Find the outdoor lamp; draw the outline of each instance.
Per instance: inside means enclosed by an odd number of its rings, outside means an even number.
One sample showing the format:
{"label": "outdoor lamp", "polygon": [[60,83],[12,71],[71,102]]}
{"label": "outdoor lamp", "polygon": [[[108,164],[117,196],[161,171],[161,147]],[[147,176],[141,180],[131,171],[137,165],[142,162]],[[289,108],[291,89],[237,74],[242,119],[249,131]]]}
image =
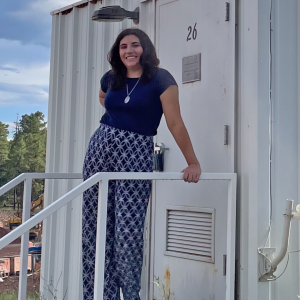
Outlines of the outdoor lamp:
{"label": "outdoor lamp", "polygon": [[136,8],[133,12],[125,10],[125,9],[119,6],[107,6],[99,9],[100,10],[95,11],[92,17],[93,22],[94,21],[105,22],[119,22],[124,20],[125,19],[133,19],[134,23],[137,24],[139,23],[139,8]]}

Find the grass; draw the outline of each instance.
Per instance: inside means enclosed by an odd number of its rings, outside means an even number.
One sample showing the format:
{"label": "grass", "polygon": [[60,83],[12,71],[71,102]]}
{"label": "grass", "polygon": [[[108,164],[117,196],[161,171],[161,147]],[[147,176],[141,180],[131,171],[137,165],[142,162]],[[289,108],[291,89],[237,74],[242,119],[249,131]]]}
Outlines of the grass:
{"label": "grass", "polygon": [[[18,298],[17,293],[11,293],[9,294],[1,294],[0,296],[0,300],[17,300]],[[29,300],[40,300],[40,298],[38,294],[31,294],[33,295],[28,295],[26,299]]]}

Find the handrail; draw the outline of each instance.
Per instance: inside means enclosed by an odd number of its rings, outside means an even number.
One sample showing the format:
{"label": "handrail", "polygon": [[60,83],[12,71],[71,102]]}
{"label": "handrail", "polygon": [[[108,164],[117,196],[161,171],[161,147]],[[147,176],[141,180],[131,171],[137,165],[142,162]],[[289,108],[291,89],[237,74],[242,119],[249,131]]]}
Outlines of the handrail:
{"label": "handrail", "polygon": [[22,174],[21,174],[6,184],[4,186],[0,187],[0,196],[2,196],[2,195],[10,190],[25,180],[26,175],[24,173]]}
{"label": "handrail", "polygon": [[[61,208],[69,202],[80,195],[86,190],[95,184],[102,180],[121,180],[138,179],[161,180],[182,180],[183,174],[181,173],[145,173],[139,172],[131,173],[119,172],[121,173],[113,172],[99,172],[80,184],[71,191],[67,193],[54,202],[52,203],[34,216],[24,222],[19,226],[1,239],[0,240],[0,250],[9,244],[23,234]],[[30,174],[22,174],[10,182],[17,182],[11,188],[28,178],[40,178],[44,175],[45,179],[63,179],[70,174],[66,173],[63,173],[57,178],[57,173],[34,173]],[[213,173],[209,174],[201,174],[201,180],[212,180],[215,176],[216,180],[228,180],[229,173],[216,174]],[[1,190],[9,184],[5,184],[0,190],[0,196],[3,194]],[[78,174],[74,174],[73,178],[78,179]]]}
{"label": "handrail", "polygon": [[[107,200],[109,180],[183,180],[183,173],[146,173],[134,172],[130,173],[120,172],[104,172],[97,173],[51,204],[30,219],[27,210],[30,209],[30,196],[29,188],[31,189],[32,179],[38,178],[53,179],[69,179],[68,175],[73,179],[77,179],[81,178],[81,174],[56,173],[34,173],[22,174],[4,186],[0,188],[0,195],[12,188],[23,181],[25,181],[23,214],[25,222],[0,240],[0,250],[22,234],[21,270],[23,265],[27,265],[28,249],[28,240],[29,230],[36,225],[72,200],[80,195],[86,190],[99,182],[99,195],[97,225],[96,250],[95,271],[95,283],[94,300],[103,300],[104,265],[105,249],[106,227]],[[235,222],[235,206],[236,174],[230,173],[202,173],[199,180],[225,180],[229,181],[228,198],[231,206],[228,210],[228,214],[227,221],[229,225]],[[227,269],[229,274],[234,274],[234,251],[235,227],[228,226],[227,231],[228,237],[227,250]],[[227,276],[226,281],[226,299],[233,299],[234,291],[234,277]],[[26,279],[26,272],[24,278],[20,278],[19,300],[26,300],[27,277]]]}
{"label": "handrail", "polygon": [[[23,208],[22,221],[24,222],[30,219],[31,194],[32,186],[32,180],[35,179],[82,179],[82,173],[24,173],[17,176],[17,177],[0,188],[0,196],[4,194],[19,184],[24,181],[23,204]],[[29,230],[22,235],[21,242],[21,256],[19,278],[19,287],[18,300],[26,300],[27,280],[27,269],[22,266],[27,266],[28,260],[28,252],[29,234]]]}
{"label": "handrail", "polygon": [[80,173],[23,173],[18,176],[6,184],[1,187],[0,188],[0,196],[1,196],[22,182],[27,179],[78,179],[82,179],[82,174]]}
{"label": "handrail", "polygon": [[[80,184],[71,191],[67,193],[35,215],[23,223],[11,232],[0,239],[0,250],[32,228],[58,210],[72,200],[80,195],[86,190],[97,183],[102,180],[136,180],[140,179],[151,180],[183,180],[183,173],[152,173],[134,172],[130,173],[120,172],[99,172],[92,176],[87,180]],[[71,173],[62,173],[57,178],[57,173],[35,173],[29,174],[21,174],[10,182],[17,182],[10,189],[22,182],[25,179],[32,178],[36,179],[44,176],[44,179],[64,179]],[[200,180],[227,180],[233,175],[230,173],[202,173]],[[0,188],[0,196],[3,194],[2,191],[9,183]],[[73,178],[67,178],[69,179],[80,179],[75,172]]]}

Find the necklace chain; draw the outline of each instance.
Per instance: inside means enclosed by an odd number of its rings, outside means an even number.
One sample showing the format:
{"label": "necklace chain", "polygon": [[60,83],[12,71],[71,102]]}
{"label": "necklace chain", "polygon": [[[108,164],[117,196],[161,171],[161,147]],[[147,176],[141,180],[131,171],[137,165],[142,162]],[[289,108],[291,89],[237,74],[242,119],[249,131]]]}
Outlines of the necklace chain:
{"label": "necklace chain", "polygon": [[140,77],[130,92],[129,94],[128,91],[128,84],[126,83],[127,92],[127,96],[124,101],[126,103],[128,103],[130,100],[130,95],[133,91],[137,85],[140,80],[141,77]]}
{"label": "necklace chain", "polygon": [[137,85],[141,77],[140,77],[135,85],[130,92],[129,94],[128,91],[128,84],[126,84],[127,90],[127,96],[131,96],[130,95]]}

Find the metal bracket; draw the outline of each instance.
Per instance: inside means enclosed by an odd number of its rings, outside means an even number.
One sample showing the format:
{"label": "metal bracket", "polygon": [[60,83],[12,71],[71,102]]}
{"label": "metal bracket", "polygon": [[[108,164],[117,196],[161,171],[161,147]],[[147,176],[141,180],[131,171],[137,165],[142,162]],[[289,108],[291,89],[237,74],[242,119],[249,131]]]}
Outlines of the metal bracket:
{"label": "metal bracket", "polygon": [[164,144],[165,143],[155,143],[154,151],[155,149],[155,151],[159,151],[159,153],[163,153],[165,150],[169,150],[169,148],[166,148]]}
{"label": "metal bracket", "polygon": [[229,21],[229,9],[230,5],[229,2],[226,2],[225,5],[225,10],[226,8],[225,15],[225,21]]}
{"label": "metal bracket", "polygon": [[228,136],[229,126],[228,125],[224,125],[224,145],[228,145]]}
{"label": "metal bracket", "polygon": [[164,144],[162,143],[155,143],[153,161],[153,171],[157,171],[161,172],[164,171],[164,154],[165,150],[169,150],[169,148],[166,148]]}
{"label": "metal bracket", "polygon": [[227,255],[223,255],[223,276],[226,276],[226,271],[227,259]]}
{"label": "metal bracket", "polygon": [[258,277],[260,282],[265,282],[271,280],[273,280],[277,277],[272,273],[275,272],[271,270],[272,265],[272,261],[274,258],[274,253],[276,252],[276,248],[258,248]]}

